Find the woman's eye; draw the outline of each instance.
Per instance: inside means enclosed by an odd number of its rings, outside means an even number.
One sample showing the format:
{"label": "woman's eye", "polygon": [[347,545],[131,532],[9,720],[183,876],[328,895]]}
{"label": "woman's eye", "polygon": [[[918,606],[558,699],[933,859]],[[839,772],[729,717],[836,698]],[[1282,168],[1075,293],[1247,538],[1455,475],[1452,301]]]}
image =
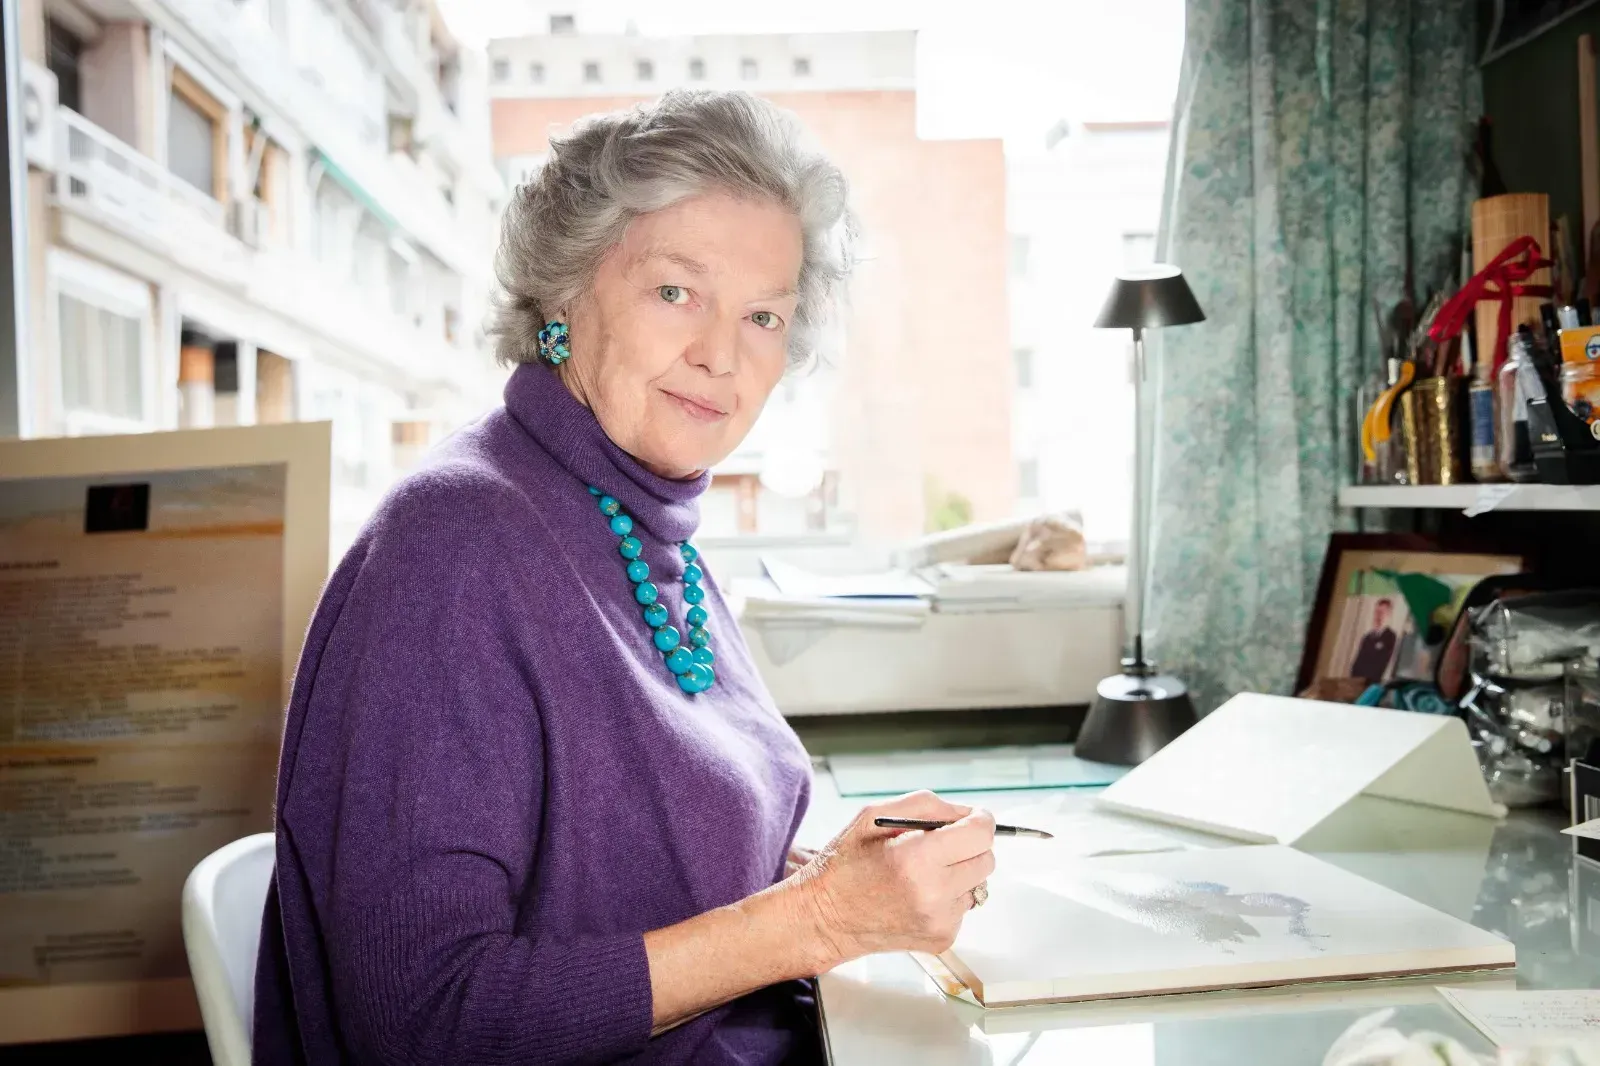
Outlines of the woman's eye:
{"label": "woman's eye", "polygon": [[682,304],[687,302],[688,296],[687,290],[682,287],[674,285],[663,285],[658,288],[658,293],[665,302],[672,304]]}
{"label": "woman's eye", "polygon": [[762,328],[769,330],[776,330],[781,328],[783,323],[780,317],[771,311],[756,311],[751,316],[752,322]]}

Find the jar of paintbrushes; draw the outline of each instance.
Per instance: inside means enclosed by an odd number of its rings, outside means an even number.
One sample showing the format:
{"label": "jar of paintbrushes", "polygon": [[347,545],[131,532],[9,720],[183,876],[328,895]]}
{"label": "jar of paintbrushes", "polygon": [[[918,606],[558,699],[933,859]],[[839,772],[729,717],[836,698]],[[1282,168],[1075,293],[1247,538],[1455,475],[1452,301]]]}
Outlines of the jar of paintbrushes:
{"label": "jar of paintbrushes", "polygon": [[1465,426],[1467,397],[1466,380],[1461,371],[1460,342],[1455,336],[1436,342],[1429,333],[1444,303],[1443,294],[1435,294],[1418,315],[1410,299],[1403,299],[1387,314],[1379,313],[1379,336],[1386,360],[1384,387],[1369,385],[1362,396],[1363,477],[1368,483],[1429,484],[1456,484],[1466,480],[1468,435]]}
{"label": "jar of paintbrushes", "polygon": [[1459,337],[1451,337],[1441,342],[1433,340],[1429,332],[1443,304],[1442,294],[1436,294],[1429,302],[1409,340],[1407,356],[1415,368],[1413,385],[1400,397],[1402,425],[1406,440],[1408,471],[1412,484],[1457,484],[1467,480],[1466,379],[1461,372]]}

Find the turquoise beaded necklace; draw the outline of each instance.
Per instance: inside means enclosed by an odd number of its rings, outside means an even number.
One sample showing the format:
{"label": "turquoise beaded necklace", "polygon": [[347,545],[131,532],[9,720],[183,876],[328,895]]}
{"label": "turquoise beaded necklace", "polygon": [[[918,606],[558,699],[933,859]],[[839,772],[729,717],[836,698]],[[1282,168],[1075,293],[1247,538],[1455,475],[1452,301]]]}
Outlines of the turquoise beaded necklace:
{"label": "turquoise beaded necklace", "polygon": [[664,654],[666,664],[684,693],[695,694],[711,688],[716,680],[714,668],[715,656],[710,647],[710,636],[705,626],[709,614],[702,605],[706,594],[700,583],[705,573],[697,563],[699,554],[692,544],[683,541],[678,547],[685,566],[683,577],[684,599],[689,606],[686,617],[689,627],[686,647],[677,628],[669,623],[669,610],[660,601],[660,590],[650,578],[649,566],[641,558],[643,543],[633,534],[634,522],[622,509],[620,502],[592,485],[588,490],[598,501],[600,512],[609,519],[609,529],[620,538],[618,549],[626,564],[627,577],[634,583],[634,598],[643,609],[644,620],[651,630],[655,647]]}

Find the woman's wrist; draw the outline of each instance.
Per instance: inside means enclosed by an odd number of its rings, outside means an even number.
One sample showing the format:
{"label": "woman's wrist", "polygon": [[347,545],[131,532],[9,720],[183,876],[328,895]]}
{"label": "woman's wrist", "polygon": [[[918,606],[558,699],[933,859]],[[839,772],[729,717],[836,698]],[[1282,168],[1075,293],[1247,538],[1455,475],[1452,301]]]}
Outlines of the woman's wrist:
{"label": "woman's wrist", "polygon": [[787,879],[773,888],[774,897],[780,899],[786,913],[784,920],[791,931],[797,966],[804,971],[800,976],[814,976],[828,971],[854,957],[844,944],[831,917],[822,881],[815,873],[808,871]]}

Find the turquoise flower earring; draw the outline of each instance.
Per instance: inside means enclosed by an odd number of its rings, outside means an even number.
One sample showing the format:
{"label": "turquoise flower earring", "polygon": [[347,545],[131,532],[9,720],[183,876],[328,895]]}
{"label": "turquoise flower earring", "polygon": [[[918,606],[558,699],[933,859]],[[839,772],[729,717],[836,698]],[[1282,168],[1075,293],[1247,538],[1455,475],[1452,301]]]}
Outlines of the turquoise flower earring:
{"label": "turquoise flower earring", "polygon": [[551,320],[538,333],[539,355],[552,366],[558,366],[570,357],[567,324],[558,320]]}

